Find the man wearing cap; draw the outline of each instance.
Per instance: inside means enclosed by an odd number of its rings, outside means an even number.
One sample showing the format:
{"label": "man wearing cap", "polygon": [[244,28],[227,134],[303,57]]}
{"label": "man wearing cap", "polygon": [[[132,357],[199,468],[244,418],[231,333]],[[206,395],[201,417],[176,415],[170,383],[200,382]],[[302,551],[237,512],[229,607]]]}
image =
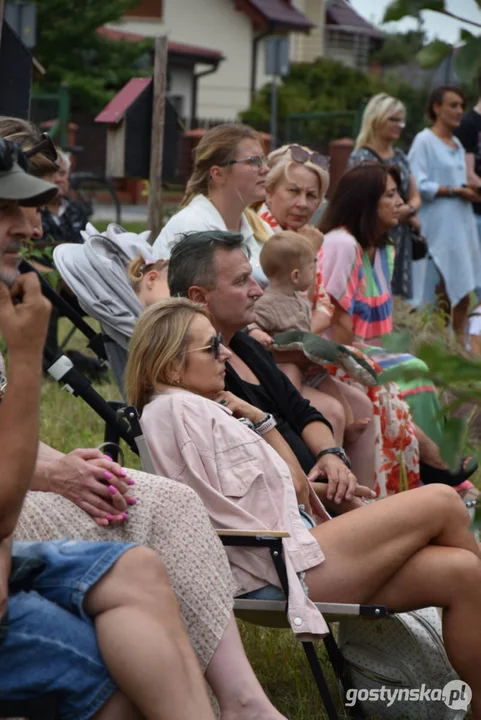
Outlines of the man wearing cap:
{"label": "man wearing cap", "polygon": [[9,352],[9,384],[3,386],[0,407],[0,436],[2,440],[2,458],[0,478],[0,714],[9,701],[34,700],[46,692],[56,698],[56,717],[104,720],[136,720],[142,718],[193,718],[194,709],[200,719],[214,720],[200,668],[180,618],[179,609],[160,558],[133,543],[72,541],[67,538],[48,542],[12,542],[12,537],[33,472],[38,448],[40,394],[42,375],[42,356],[51,304],[44,298],[35,273],[17,274],[21,246],[33,231],[20,206],[38,206],[50,200],[57,191],[55,186],[26,173],[26,158],[16,145],[0,138],[0,338]]}

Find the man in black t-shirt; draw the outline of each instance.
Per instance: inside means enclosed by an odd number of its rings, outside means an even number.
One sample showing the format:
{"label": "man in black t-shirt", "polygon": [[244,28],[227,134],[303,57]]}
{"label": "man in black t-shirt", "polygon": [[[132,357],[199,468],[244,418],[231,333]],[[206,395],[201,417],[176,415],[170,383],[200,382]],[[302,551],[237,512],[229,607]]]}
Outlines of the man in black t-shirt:
{"label": "man in black t-shirt", "polygon": [[478,88],[478,100],[476,105],[465,114],[459,127],[455,132],[464,147],[466,154],[466,160],[468,184],[472,187],[479,189],[479,193],[480,201],[473,203],[473,209],[475,213],[478,227],[478,232],[481,240],[481,72],[477,78]]}

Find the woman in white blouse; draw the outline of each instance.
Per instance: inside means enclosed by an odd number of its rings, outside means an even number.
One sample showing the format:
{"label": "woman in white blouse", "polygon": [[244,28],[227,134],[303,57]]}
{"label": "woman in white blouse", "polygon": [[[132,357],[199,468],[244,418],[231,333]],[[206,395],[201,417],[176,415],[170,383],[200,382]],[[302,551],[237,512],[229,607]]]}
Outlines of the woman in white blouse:
{"label": "woman in white blouse", "polygon": [[213,229],[241,232],[250,251],[254,278],[263,288],[268,283],[259,262],[259,256],[262,245],[272,234],[272,230],[251,211],[244,212],[250,205],[265,201],[265,177],[269,169],[259,133],[251,127],[237,123],[228,123],[217,126],[206,132],[196,149],[194,170],[187,184],[180,211],[169,220],[153,244],[155,259],[168,259],[173,245],[187,232]]}

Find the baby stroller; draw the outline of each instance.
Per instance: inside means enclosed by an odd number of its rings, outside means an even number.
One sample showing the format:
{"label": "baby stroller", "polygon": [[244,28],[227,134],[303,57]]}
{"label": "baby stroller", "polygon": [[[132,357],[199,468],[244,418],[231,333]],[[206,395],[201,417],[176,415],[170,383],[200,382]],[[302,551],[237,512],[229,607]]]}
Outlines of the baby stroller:
{"label": "baby stroller", "polygon": [[55,264],[61,276],[77,298],[82,309],[91,317],[99,322],[102,331],[107,357],[119,390],[124,398],[124,375],[127,359],[128,344],[137,319],[143,307],[127,279],[127,267],[131,261],[141,255],[148,261],[153,261],[152,249],[149,243],[150,231],[138,234],[127,232],[117,225],[113,224],[109,225],[105,233],[99,234],[92,225],[88,224],[86,230],[82,232],[85,241],[82,245],[65,243],[55,248],[54,253]]}

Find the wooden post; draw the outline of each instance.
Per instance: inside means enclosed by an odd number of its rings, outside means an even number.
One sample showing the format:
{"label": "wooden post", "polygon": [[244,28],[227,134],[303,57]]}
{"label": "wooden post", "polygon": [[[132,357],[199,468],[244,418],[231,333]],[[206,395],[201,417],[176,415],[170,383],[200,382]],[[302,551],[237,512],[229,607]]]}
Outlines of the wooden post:
{"label": "wooden post", "polygon": [[153,105],[151,151],[149,187],[148,218],[148,226],[151,231],[151,240],[154,241],[160,232],[162,201],[162,173],[165,109],[166,77],[168,50],[168,36],[156,37],[155,44],[155,51],[153,85]]}

